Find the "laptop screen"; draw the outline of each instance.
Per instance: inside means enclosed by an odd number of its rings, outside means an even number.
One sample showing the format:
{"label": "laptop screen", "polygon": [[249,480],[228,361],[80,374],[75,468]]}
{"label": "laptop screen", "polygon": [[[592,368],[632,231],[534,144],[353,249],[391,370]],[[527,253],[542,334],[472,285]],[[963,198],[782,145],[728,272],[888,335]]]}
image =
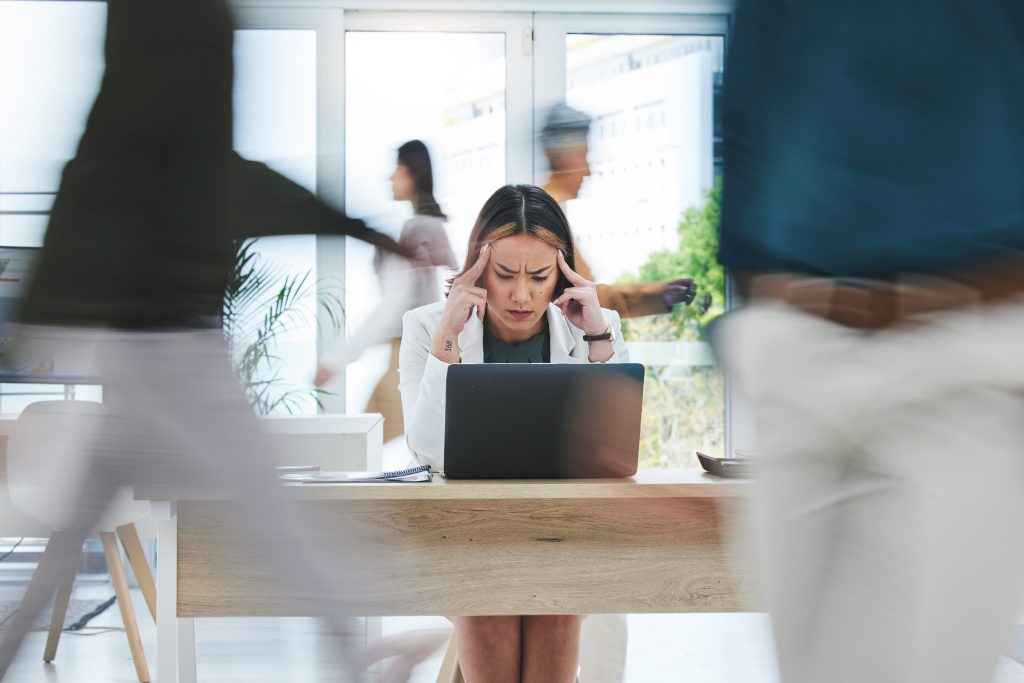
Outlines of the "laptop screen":
{"label": "laptop screen", "polygon": [[448,368],[445,425],[444,473],[448,478],[489,479],[624,477],[635,474],[638,460],[644,369],[641,364],[488,364],[454,365]]}

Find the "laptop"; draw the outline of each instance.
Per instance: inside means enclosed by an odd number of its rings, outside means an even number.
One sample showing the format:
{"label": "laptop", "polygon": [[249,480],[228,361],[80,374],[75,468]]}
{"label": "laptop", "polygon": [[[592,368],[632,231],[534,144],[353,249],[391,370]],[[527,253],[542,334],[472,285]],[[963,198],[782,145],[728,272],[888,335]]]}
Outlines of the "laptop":
{"label": "laptop", "polygon": [[451,479],[550,479],[628,477],[637,473],[644,372],[643,364],[619,364],[471,364],[450,366],[447,373],[444,459],[443,475]]}

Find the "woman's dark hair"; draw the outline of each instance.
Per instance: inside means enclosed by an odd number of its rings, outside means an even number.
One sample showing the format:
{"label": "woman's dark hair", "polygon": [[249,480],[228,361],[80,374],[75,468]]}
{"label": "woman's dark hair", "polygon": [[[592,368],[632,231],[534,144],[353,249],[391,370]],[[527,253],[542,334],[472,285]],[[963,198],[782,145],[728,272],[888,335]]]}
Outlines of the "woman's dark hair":
{"label": "woman's dark hair", "polygon": [[433,173],[429,152],[425,144],[419,140],[412,140],[405,143],[398,148],[398,163],[406,167],[413,181],[415,196],[412,202],[415,214],[446,218],[433,194]]}
{"label": "woman's dark hair", "polygon": [[[575,244],[569,224],[559,205],[547,192],[536,186],[522,184],[504,186],[495,191],[482,207],[470,235],[465,264],[458,274],[449,281],[449,288],[452,281],[473,265],[478,260],[482,245],[505,237],[522,234],[530,235],[562,251],[567,265],[575,271]],[[555,296],[559,296],[567,285],[565,278],[560,274]]]}

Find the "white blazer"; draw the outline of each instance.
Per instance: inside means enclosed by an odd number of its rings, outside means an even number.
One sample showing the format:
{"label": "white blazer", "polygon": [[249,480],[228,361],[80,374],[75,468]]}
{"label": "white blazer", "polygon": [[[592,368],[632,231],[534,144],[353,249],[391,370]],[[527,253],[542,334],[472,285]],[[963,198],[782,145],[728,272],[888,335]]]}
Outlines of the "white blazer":
{"label": "white blazer", "polygon": [[[444,300],[407,311],[404,316],[399,365],[401,398],[408,446],[419,462],[440,472],[443,468],[446,376],[449,365],[431,354],[433,336],[444,310]],[[588,363],[589,345],[582,339],[584,332],[568,321],[557,305],[549,304],[547,310],[550,339],[550,363]],[[474,315],[466,324],[458,339],[461,363],[483,363],[483,322]],[[622,338],[619,314],[614,311],[602,308],[604,318],[614,331],[613,355],[607,362],[628,362],[628,350]]]}

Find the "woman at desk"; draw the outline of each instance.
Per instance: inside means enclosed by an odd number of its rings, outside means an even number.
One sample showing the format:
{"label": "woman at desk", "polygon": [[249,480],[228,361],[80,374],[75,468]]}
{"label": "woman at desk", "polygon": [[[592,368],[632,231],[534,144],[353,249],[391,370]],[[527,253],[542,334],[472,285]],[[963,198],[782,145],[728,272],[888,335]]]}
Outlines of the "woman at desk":
{"label": "woman at desk", "polygon": [[[600,307],[595,284],[575,273],[576,251],[569,225],[557,203],[545,191],[530,185],[503,186],[485,202],[470,236],[466,263],[460,275],[454,277],[446,300],[415,309],[404,315],[400,359],[400,388],[409,447],[420,460],[443,471],[445,381],[448,366],[455,363],[505,362],[598,363],[627,361],[618,314]],[[582,616],[454,617],[459,650],[459,662],[467,683],[537,682],[556,683],[575,681]],[[517,428],[516,416],[510,414],[510,428]]]}

